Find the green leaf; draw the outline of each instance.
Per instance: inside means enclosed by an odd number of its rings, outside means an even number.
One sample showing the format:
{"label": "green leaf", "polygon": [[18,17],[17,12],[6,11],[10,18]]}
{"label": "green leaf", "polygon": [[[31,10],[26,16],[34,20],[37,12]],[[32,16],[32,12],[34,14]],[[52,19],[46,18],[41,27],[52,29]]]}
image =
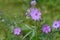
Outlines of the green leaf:
{"label": "green leaf", "polygon": [[32,31],[31,31],[27,33],[23,38],[23,39],[27,37]]}
{"label": "green leaf", "polygon": [[36,31],[33,30],[32,32],[32,36],[31,34],[30,40],[32,40],[35,35]]}

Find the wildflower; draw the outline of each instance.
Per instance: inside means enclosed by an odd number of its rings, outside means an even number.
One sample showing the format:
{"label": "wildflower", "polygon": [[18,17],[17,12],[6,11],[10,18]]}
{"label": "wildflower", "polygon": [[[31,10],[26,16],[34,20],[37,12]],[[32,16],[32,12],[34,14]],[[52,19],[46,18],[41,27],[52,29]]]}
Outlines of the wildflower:
{"label": "wildflower", "polygon": [[41,18],[41,12],[36,8],[31,8],[30,11],[30,15],[32,19],[36,21],[36,20],[40,20]]}
{"label": "wildflower", "polygon": [[46,25],[43,25],[42,31],[46,33],[47,34],[49,34],[47,33],[51,31],[51,30],[50,26]]}
{"label": "wildflower", "polygon": [[59,23],[59,28],[60,26],[60,20],[58,21]]}
{"label": "wildflower", "polygon": [[21,33],[21,29],[19,28],[14,28],[14,33],[15,35],[19,35]]}
{"label": "wildflower", "polygon": [[36,5],[36,1],[34,0],[33,1],[32,0],[30,4],[32,5],[30,6],[35,6]]}
{"label": "wildflower", "polygon": [[59,21],[54,21],[52,27],[55,28],[59,28]]}

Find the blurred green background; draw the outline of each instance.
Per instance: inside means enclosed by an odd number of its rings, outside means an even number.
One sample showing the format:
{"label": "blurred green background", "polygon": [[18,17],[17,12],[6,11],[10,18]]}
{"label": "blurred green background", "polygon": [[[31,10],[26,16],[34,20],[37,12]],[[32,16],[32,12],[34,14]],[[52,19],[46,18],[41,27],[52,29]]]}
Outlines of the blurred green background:
{"label": "blurred green background", "polygon": [[[25,12],[26,14],[27,8],[28,10],[31,6],[30,5],[31,0],[0,0],[0,40],[56,40],[60,40],[60,30],[56,31],[58,30],[55,31],[54,29],[53,32],[49,33],[48,35],[41,32],[42,26],[45,22],[47,24],[51,26],[52,26],[52,22],[55,20],[60,20],[60,0],[37,0],[37,5],[36,6],[39,10],[40,8],[40,10],[42,14],[42,21],[37,22],[38,23],[37,27],[38,25],[39,27],[37,35],[37,39],[35,33],[36,33],[36,22],[34,21],[30,19],[26,19]],[[17,26],[21,28],[22,30],[21,34],[18,36],[17,36],[13,34],[13,30],[15,26]],[[26,36],[26,34],[27,34],[27,35]],[[22,38],[23,38],[24,39],[22,39]]]}

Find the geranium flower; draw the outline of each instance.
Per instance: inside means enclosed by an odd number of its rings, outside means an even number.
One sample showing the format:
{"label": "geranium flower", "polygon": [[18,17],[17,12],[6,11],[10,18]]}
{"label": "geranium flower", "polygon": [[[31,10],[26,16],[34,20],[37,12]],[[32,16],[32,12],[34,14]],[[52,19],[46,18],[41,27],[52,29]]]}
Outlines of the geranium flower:
{"label": "geranium flower", "polygon": [[43,25],[42,31],[47,34],[49,34],[47,33],[51,31],[51,30],[50,26],[46,25]]}
{"label": "geranium flower", "polygon": [[41,18],[41,12],[36,8],[30,8],[30,15],[32,19],[36,21],[36,20],[40,20]]}
{"label": "geranium flower", "polygon": [[14,31],[13,31],[15,35],[19,35],[21,33],[21,29],[19,28],[14,28]]}
{"label": "geranium flower", "polygon": [[60,24],[59,26],[59,21],[54,21],[52,27],[55,28],[59,28]]}

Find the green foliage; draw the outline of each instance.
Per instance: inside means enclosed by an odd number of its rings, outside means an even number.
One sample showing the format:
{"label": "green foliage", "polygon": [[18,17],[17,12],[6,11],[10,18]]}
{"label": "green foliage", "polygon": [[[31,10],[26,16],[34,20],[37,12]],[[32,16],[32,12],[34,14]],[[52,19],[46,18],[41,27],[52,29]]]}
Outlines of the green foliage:
{"label": "green foliage", "polygon": [[[0,17],[0,40],[60,40],[60,31],[59,33],[60,29],[58,29],[59,31],[56,30],[55,32],[55,29],[50,32],[52,33],[46,34],[41,31],[43,23],[44,24],[45,23],[51,26],[52,29],[52,22],[55,20],[60,20],[60,0],[37,0],[37,4],[36,7],[39,8],[42,14],[42,20],[37,22],[37,26],[36,27],[36,22],[30,19],[26,19],[25,15],[26,11],[26,10],[30,8],[30,0],[0,0],[0,10],[2,13],[1,12],[2,15]],[[18,27],[20,27],[22,30],[21,34],[18,36],[17,36],[13,34],[13,30],[15,26]],[[40,28],[37,28],[38,27]]]}

